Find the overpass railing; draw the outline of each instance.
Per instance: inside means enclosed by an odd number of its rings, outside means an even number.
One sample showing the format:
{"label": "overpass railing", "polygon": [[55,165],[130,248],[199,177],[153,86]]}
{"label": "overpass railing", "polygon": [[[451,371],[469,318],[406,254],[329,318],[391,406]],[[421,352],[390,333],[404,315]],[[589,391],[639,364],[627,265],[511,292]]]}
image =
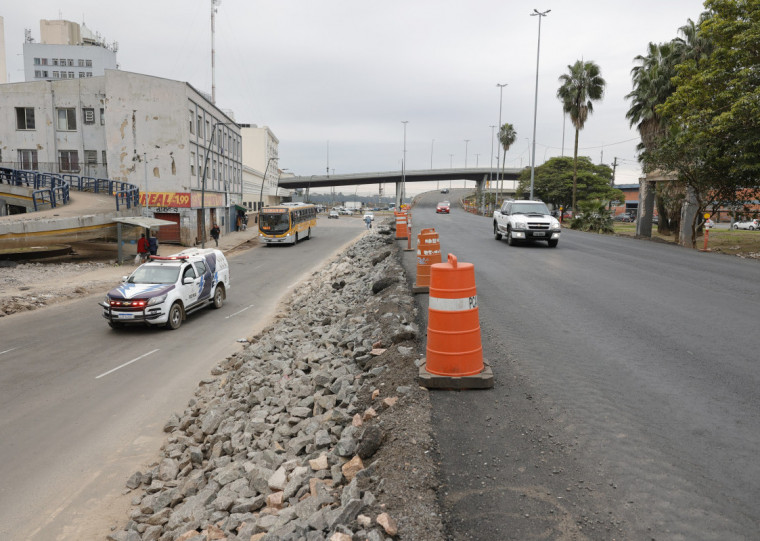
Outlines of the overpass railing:
{"label": "overpass railing", "polygon": [[60,204],[67,204],[70,199],[70,192],[72,188],[78,191],[105,194],[114,196],[117,212],[123,206],[130,208],[139,206],[139,188],[132,184],[120,181],[69,174],[61,175],[41,172],[0,167],[0,183],[18,186],[25,186],[33,189],[32,196],[35,211],[45,208],[54,208]]}

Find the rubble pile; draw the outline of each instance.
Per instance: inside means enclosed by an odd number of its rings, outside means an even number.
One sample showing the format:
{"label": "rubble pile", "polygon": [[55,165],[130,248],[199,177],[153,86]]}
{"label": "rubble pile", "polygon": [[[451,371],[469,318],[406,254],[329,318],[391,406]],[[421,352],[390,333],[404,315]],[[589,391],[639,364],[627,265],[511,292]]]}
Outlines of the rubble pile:
{"label": "rubble pile", "polygon": [[387,512],[376,496],[384,489],[376,454],[388,436],[382,425],[383,414],[402,405],[409,388],[383,390],[372,383],[387,367],[382,364],[383,355],[392,348],[410,350],[400,344],[416,338],[415,309],[397,257],[388,257],[397,249],[389,235],[368,234],[313,276],[287,301],[273,324],[251,340],[251,344],[215,367],[210,378],[202,381],[184,413],[171,416],[164,429],[169,435],[156,464],[131,476],[126,485],[133,493],[133,508],[125,527],[108,535],[110,541],[272,541],[277,540],[384,541],[398,535],[398,519]]}

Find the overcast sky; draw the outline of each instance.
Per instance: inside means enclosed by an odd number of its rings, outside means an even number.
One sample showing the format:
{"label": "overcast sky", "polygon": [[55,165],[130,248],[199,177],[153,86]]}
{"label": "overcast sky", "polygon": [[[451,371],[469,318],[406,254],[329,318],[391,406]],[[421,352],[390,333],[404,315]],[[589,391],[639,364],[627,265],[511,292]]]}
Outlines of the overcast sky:
{"label": "overcast sky", "polygon": [[[596,62],[607,82],[606,92],[580,134],[579,153],[610,165],[617,157],[616,183],[637,183],[640,172],[634,152],[639,136],[626,119],[634,56],[645,53],[648,42],[670,41],[689,18],[696,20],[704,7],[700,0],[568,0],[539,3],[520,0],[222,0],[216,15],[216,105],[233,111],[237,122],[269,126],[279,139],[280,165],[298,175],[324,174],[329,163],[330,174],[400,170],[406,125],[407,170],[425,169],[432,168],[488,166],[492,158],[492,128],[499,123],[499,83],[504,83],[501,119],[514,125],[518,138],[506,156],[506,167],[530,166],[539,21],[531,12],[552,10],[541,22],[536,141],[536,165],[562,153],[572,157],[574,132],[568,119],[563,133],[563,114],[556,93],[559,77],[579,58]],[[210,0],[133,0],[125,3],[88,0],[36,0],[32,2],[5,2],[0,14],[4,19],[9,82],[23,81],[22,46],[26,27],[39,42],[39,20],[61,18],[82,23],[120,46],[117,58],[120,69],[184,81],[209,94],[211,90]],[[410,183],[408,193],[420,191]]]}

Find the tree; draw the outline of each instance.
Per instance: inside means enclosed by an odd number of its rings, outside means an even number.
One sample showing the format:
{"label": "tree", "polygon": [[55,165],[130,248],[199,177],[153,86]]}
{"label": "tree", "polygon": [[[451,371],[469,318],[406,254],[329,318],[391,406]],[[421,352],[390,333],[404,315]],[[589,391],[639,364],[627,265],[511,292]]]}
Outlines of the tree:
{"label": "tree", "polygon": [[580,213],[572,219],[570,226],[572,229],[603,234],[609,234],[614,233],[614,228],[612,216],[608,210],[605,202],[598,200],[579,201]]}
{"label": "tree", "polygon": [[682,220],[688,231],[681,230],[680,243],[694,247],[701,213],[708,208],[726,204],[737,205],[737,198],[758,197],[760,180],[760,102],[759,97],[760,77],[757,68],[760,49],[760,0],[708,0],[705,5],[709,12],[691,34],[691,27],[685,27],[694,47],[676,67],[675,90],[656,111],[668,125],[666,135],[645,157],[647,165],[676,173],[687,189],[687,203],[682,210]]}
{"label": "tree", "polygon": [[606,83],[602,77],[599,66],[591,61],[578,60],[574,65],[568,65],[568,73],[561,75],[559,79],[561,85],[557,92],[557,96],[563,104],[563,111],[568,114],[575,129],[573,186],[572,207],[574,214],[576,206],[576,195],[578,146],[579,132],[583,128],[588,117],[593,111],[593,102],[602,99]]}
{"label": "tree", "polygon": [[507,152],[516,139],[517,135],[513,126],[509,123],[505,123],[499,128],[498,138],[503,150],[501,174],[501,183],[499,193],[503,193],[503,182],[504,166]]}
{"label": "tree", "polygon": [[[576,180],[577,191],[580,200],[601,200],[605,201],[624,200],[624,195],[621,190],[611,187],[612,169],[606,165],[596,165],[591,162],[590,158],[581,156],[574,160],[568,157],[554,157],[535,169],[534,188],[534,195],[538,198],[556,208],[569,208],[573,198],[573,181]],[[530,192],[530,169],[525,169],[520,174],[517,191],[522,197]]]}

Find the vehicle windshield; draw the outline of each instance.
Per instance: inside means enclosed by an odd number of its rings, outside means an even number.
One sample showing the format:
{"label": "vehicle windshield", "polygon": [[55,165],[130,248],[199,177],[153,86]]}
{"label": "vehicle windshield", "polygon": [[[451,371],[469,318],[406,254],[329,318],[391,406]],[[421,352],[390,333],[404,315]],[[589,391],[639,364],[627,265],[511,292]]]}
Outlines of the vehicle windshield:
{"label": "vehicle windshield", "polygon": [[260,230],[261,230],[267,233],[275,233],[288,231],[290,226],[289,221],[289,216],[287,212],[280,213],[262,213],[260,221]]}
{"label": "vehicle windshield", "polygon": [[180,265],[173,266],[149,265],[141,265],[127,280],[128,283],[143,284],[172,284],[176,283],[179,273]]}
{"label": "vehicle windshield", "polygon": [[549,210],[544,203],[513,203],[512,210],[512,214],[549,214]]}

